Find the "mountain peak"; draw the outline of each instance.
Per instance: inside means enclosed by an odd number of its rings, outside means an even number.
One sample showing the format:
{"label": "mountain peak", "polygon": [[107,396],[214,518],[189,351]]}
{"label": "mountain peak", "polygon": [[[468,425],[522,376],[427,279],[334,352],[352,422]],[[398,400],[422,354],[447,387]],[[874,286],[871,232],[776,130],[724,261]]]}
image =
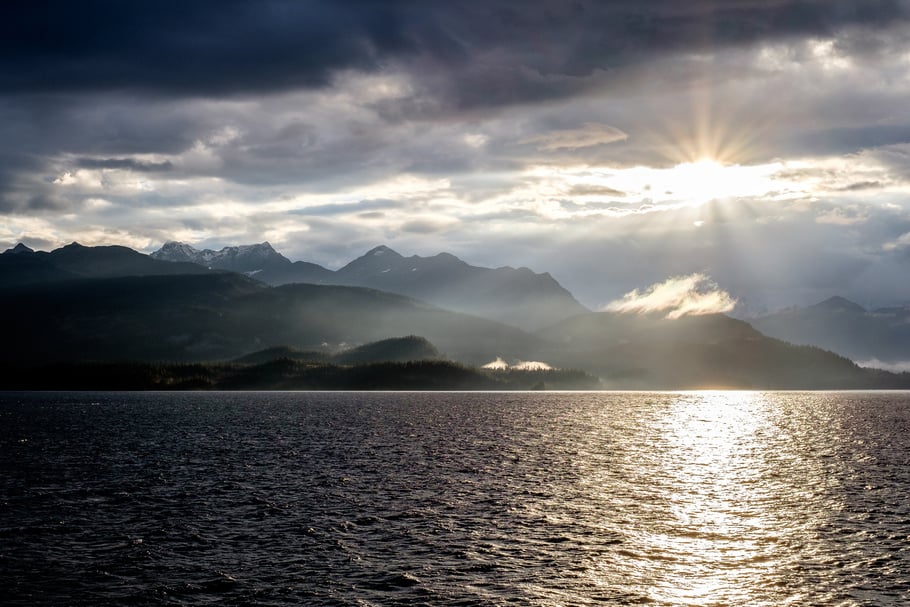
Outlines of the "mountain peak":
{"label": "mountain peak", "polygon": [[229,251],[236,251],[237,254],[254,255],[263,256],[280,255],[267,240],[263,242],[249,245],[242,245],[235,247],[224,247],[219,253],[223,254]]}
{"label": "mountain peak", "polygon": [[864,313],[867,311],[863,307],[841,296],[833,296],[811,307],[816,309],[820,309],[832,311],[850,312],[857,313]]}
{"label": "mountain peak", "polygon": [[20,242],[13,247],[5,251],[4,254],[16,254],[33,253],[34,250]]}
{"label": "mountain peak", "polygon": [[165,261],[182,261],[195,263],[209,268],[249,273],[254,272],[261,272],[269,266],[278,266],[282,267],[291,265],[290,261],[275,250],[268,241],[256,244],[233,246],[227,246],[217,251],[210,249],[199,250],[188,244],[174,241],[168,241],[159,250],[152,253],[150,257]]}
{"label": "mountain peak", "polygon": [[401,257],[401,255],[392,249],[384,245],[381,245],[376,247],[365,253],[363,257],[377,257],[382,256],[397,257]]}
{"label": "mountain peak", "polygon": [[150,256],[153,258],[169,261],[191,261],[199,252],[197,249],[186,243],[175,241],[168,241],[157,251],[153,252]]}

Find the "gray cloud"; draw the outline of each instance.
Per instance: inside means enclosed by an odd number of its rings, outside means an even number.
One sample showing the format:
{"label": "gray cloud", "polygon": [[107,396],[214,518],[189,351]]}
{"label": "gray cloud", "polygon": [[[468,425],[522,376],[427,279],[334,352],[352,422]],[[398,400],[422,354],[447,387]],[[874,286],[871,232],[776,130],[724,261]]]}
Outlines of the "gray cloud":
{"label": "gray cloud", "polygon": [[574,196],[593,196],[616,197],[623,197],[627,195],[626,193],[606,186],[582,185],[575,185],[569,190],[569,195]]}
{"label": "gray cloud", "polygon": [[433,234],[451,228],[453,223],[452,221],[448,221],[429,219],[416,219],[405,222],[401,226],[401,231],[416,234]]}
{"label": "gray cloud", "polygon": [[67,209],[70,205],[66,200],[51,194],[38,194],[28,198],[23,210],[36,211],[59,211]]}
{"label": "gray cloud", "polygon": [[[491,1],[479,3],[344,0],[300,2],[220,0],[164,4],[90,0],[78,3],[48,1],[12,4],[0,25],[0,213],[6,215],[0,234],[5,243],[34,230],[31,242],[67,242],[74,233],[152,247],[177,235],[213,247],[269,239],[290,256],[336,266],[379,243],[422,255],[447,250],[484,265],[525,265],[553,273],[592,307],[670,276],[707,272],[731,295],[756,307],[809,302],[837,292],[854,297],[910,298],[903,285],[909,256],[900,239],[910,230],[900,185],[910,180],[910,115],[907,65],[897,59],[909,51],[907,2],[900,0],[737,0]],[[607,172],[635,166],[668,168],[703,155],[741,164],[783,162],[778,177],[821,184],[810,192],[780,191],[768,196],[669,210],[640,184],[612,186]],[[580,184],[564,175],[588,169]]]}
{"label": "gray cloud", "polygon": [[850,192],[853,191],[862,191],[879,189],[883,187],[883,184],[879,181],[863,181],[859,182],[855,182],[843,187],[839,188],[840,191]]}
{"label": "gray cloud", "polygon": [[796,134],[787,147],[799,149],[804,152],[819,153],[848,153],[855,152],[868,148],[885,146],[904,143],[910,143],[910,124],[898,124],[896,125],[865,125],[857,127],[837,127],[801,132]]}
{"label": "gray cloud", "polygon": [[84,157],[76,159],[76,166],[81,168],[98,169],[121,169],[142,172],[154,172],[169,171],[173,169],[173,165],[170,161],[154,162],[144,162],[130,158],[92,158]]}
{"label": "gray cloud", "polygon": [[404,206],[402,202],[394,200],[382,199],[374,199],[372,200],[363,200],[352,203],[338,203],[314,205],[292,211],[291,214],[305,216],[329,216],[339,214],[346,214],[357,213],[362,216],[367,215],[364,211],[368,212],[383,209],[388,209],[401,208]]}
{"label": "gray cloud", "polygon": [[613,143],[618,141],[622,141],[628,138],[628,134],[616,128],[609,125],[594,123],[586,123],[577,128],[552,131],[524,139],[519,143],[527,143],[534,144],[539,150],[552,151],[567,149],[572,150]]}
{"label": "gray cloud", "polygon": [[[557,87],[567,88],[566,78],[580,78],[662,53],[699,52],[796,35],[828,37],[849,28],[897,26],[908,18],[908,5],[900,0],[792,0],[716,2],[703,0],[681,3],[671,0],[597,2],[592,0],[528,2],[513,0],[473,3],[340,0],[314,0],[306,2],[215,0],[167,4],[88,0],[78,3],[47,0],[40,2],[18,3],[6,10],[0,30],[0,66],[6,91],[68,91],[130,90],[168,95],[213,95],[284,90],[330,84],[333,72],[346,69],[376,70],[392,61],[409,62],[438,74],[440,66],[467,86],[459,104],[498,103],[553,96]],[[868,37],[854,36],[844,51],[869,49]]]}

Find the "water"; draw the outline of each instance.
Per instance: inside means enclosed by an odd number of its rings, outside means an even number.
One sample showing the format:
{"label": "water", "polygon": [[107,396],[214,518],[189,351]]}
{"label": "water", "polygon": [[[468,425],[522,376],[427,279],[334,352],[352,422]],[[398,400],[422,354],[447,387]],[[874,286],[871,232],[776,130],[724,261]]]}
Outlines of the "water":
{"label": "water", "polygon": [[341,393],[0,394],[0,595],[3,605],[187,605],[212,604],[305,605],[910,605],[910,394],[904,393],[527,393],[505,394]]}

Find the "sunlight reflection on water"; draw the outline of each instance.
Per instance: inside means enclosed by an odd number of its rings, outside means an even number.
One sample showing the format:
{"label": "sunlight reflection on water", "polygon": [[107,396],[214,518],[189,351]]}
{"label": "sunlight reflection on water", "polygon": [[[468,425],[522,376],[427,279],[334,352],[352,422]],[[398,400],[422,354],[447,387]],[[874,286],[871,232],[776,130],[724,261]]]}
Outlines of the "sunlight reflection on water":
{"label": "sunlight reflection on water", "polygon": [[0,402],[0,507],[3,550],[0,554],[0,593],[9,605],[54,604],[94,605],[196,603],[579,606],[592,604],[857,606],[910,604],[910,396],[906,393],[807,393],[691,392],[684,393],[354,394],[162,394],[27,396]]}
{"label": "sunlight reflection on water", "polygon": [[[631,446],[618,472],[633,489],[631,499],[616,499],[617,471],[606,471],[604,498],[625,530],[625,545],[635,549],[617,551],[619,558],[599,562],[592,574],[615,584],[619,579],[637,580],[636,593],[659,605],[774,605],[805,604],[811,588],[811,602],[823,603],[836,596],[842,582],[837,573],[851,557],[849,545],[830,545],[824,533],[840,529],[831,516],[844,510],[843,495],[838,489],[845,472],[842,460],[831,452],[840,440],[834,434],[842,430],[828,407],[807,416],[794,416],[779,395],[747,392],[689,392],[669,397],[656,395],[648,416],[632,426]],[[860,605],[843,596],[838,605]],[[591,471],[604,476],[604,469]]]}

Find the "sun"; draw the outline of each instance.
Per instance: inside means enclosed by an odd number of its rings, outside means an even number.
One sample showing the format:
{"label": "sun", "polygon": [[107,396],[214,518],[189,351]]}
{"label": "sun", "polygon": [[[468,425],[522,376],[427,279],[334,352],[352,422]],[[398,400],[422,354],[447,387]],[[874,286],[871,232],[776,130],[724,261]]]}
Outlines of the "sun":
{"label": "sun", "polygon": [[667,170],[665,176],[666,192],[689,203],[700,204],[716,199],[761,194],[766,189],[761,182],[761,171],[755,171],[753,167],[743,167],[739,165],[725,165],[714,159],[705,157],[693,162],[681,163]]}
{"label": "sun", "polygon": [[726,164],[709,157],[703,157],[697,160],[679,163],[673,166],[661,167],[650,167],[642,166],[611,170],[599,175],[592,171],[588,173],[592,181],[599,185],[625,192],[630,197],[640,197],[660,206],[697,206],[714,200],[764,196],[782,187],[777,178],[783,166],[778,162],[758,165]]}
{"label": "sun", "polygon": [[670,169],[667,176],[671,186],[670,192],[678,193],[688,200],[695,202],[705,202],[731,191],[730,185],[731,175],[720,162],[709,158],[702,158],[693,162],[681,163]]}

